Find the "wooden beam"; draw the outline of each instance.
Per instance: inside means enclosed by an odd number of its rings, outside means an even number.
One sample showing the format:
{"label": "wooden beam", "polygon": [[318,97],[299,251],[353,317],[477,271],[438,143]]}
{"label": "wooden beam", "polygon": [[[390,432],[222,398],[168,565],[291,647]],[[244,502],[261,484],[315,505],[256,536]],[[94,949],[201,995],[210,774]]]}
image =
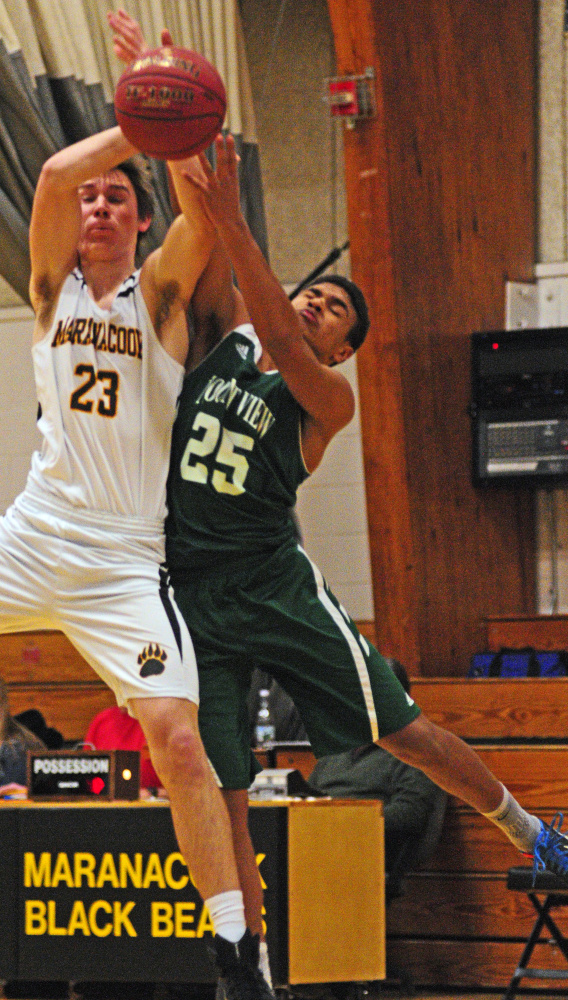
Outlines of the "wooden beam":
{"label": "wooden beam", "polygon": [[506,280],[527,281],[533,276],[535,244],[535,122],[536,8],[534,0],[503,0],[498,4],[474,4],[469,0],[425,0],[401,5],[397,0],[328,0],[340,77],[374,69],[378,115],[345,131],[345,175],[353,276],[368,297],[373,323],[368,340],[359,353],[358,368],[377,644],[383,653],[398,657],[412,672],[430,676],[463,676],[479,643],[479,622],[490,615],[531,614],[535,609],[533,489],[474,489],[471,479],[469,340],[472,332],[503,328]]}
{"label": "wooden beam", "polygon": [[384,655],[395,656],[412,669],[418,668],[420,657],[415,614],[416,594],[411,521],[406,464],[399,340],[394,297],[394,269],[391,233],[388,160],[385,139],[381,71],[370,0],[328,0],[335,43],[338,75],[363,74],[370,66],[375,74],[377,116],[345,132],[345,169],[352,275],[366,295],[372,319],[372,328],[357,357],[362,418],[362,429],[377,643]]}

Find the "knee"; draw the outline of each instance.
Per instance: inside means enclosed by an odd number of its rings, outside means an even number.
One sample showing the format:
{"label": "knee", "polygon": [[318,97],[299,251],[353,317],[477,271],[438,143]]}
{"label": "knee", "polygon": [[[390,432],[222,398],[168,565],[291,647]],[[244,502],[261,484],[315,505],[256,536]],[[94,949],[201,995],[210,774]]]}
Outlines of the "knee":
{"label": "knee", "polygon": [[165,750],[166,766],[175,775],[181,771],[196,780],[202,778],[208,765],[202,743],[198,731],[189,725],[174,726],[168,734]]}
{"label": "knee", "polygon": [[166,717],[160,720],[160,725],[154,728],[148,739],[151,757],[163,783],[167,789],[170,782],[177,779],[189,780],[199,783],[203,780],[209,767],[197,726],[186,720],[171,720]]}

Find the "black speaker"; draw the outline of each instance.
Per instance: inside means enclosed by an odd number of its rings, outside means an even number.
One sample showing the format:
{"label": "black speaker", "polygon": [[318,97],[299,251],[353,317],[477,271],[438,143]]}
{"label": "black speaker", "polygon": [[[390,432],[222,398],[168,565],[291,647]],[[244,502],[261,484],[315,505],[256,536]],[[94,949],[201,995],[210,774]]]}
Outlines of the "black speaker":
{"label": "black speaker", "polygon": [[471,372],[472,472],[474,484],[534,482],[536,486],[568,479],[568,327],[475,333],[471,337]]}

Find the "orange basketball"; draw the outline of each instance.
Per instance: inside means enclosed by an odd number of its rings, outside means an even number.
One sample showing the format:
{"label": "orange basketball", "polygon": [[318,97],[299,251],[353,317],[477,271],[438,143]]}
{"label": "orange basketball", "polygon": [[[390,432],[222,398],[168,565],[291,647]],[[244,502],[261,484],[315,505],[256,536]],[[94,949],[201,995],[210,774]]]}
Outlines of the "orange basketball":
{"label": "orange basketball", "polygon": [[168,46],[148,51],[125,71],[119,79],[115,94],[115,115],[124,135],[138,150],[159,159],[180,159],[198,153],[210,144],[222,127],[226,110],[226,93],[222,79],[214,67],[202,55],[180,47]]}

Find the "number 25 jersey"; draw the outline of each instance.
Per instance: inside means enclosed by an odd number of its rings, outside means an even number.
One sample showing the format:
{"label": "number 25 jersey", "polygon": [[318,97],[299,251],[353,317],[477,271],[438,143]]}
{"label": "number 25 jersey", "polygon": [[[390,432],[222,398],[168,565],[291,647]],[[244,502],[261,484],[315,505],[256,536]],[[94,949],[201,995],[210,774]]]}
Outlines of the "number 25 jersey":
{"label": "number 25 jersey", "polygon": [[255,363],[255,347],[259,344],[252,327],[247,323],[229,334],[184,381],[173,432],[166,527],[167,560],[174,584],[195,569],[226,568],[236,561],[266,554],[296,536],[289,510],[295,505],[297,487],[309,476],[301,456],[301,409],[278,372],[260,373]]}

